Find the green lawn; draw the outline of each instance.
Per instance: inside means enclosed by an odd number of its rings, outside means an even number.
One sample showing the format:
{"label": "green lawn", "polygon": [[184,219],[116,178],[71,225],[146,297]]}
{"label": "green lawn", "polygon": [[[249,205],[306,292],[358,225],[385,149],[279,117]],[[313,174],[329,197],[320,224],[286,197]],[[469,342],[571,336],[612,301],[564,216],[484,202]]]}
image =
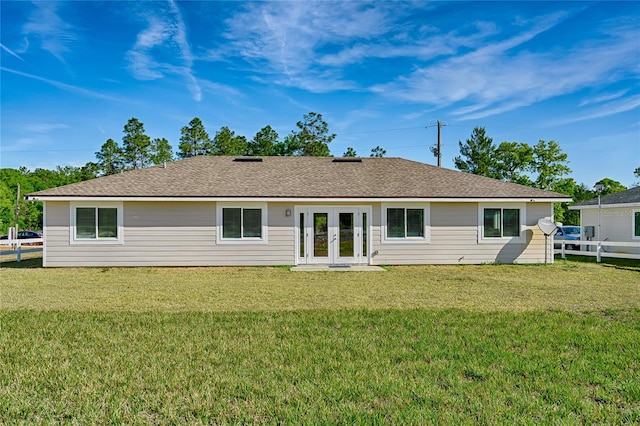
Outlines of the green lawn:
{"label": "green lawn", "polygon": [[640,423],[640,271],[632,265],[610,266],[568,261],[546,266],[514,266],[506,265],[393,267],[382,273],[293,273],[284,268],[98,268],[76,269],[2,268],[0,288],[0,423],[52,424],[223,424],[227,423],[350,424],[402,423],[407,424],[529,424]]}

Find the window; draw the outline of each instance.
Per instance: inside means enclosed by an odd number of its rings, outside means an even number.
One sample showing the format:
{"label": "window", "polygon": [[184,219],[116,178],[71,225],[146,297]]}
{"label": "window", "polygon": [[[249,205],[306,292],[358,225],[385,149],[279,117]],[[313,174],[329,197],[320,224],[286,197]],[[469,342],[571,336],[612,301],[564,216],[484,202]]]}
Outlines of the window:
{"label": "window", "polygon": [[524,217],[524,205],[513,206],[481,205],[479,213],[480,225],[479,235],[481,241],[520,238],[522,229],[524,225],[523,219]]}
{"label": "window", "polygon": [[75,203],[71,207],[71,220],[70,239],[72,244],[81,243],[122,243],[122,203],[109,203],[93,206],[83,205]]}
{"label": "window", "polygon": [[519,209],[486,208],[484,211],[484,238],[497,237],[517,237],[520,233],[520,213]]}
{"label": "window", "polygon": [[218,210],[219,223],[218,232],[218,242],[242,242],[253,241],[266,242],[266,206],[253,204],[248,206],[228,205],[219,205]]}
{"label": "window", "polygon": [[634,210],[633,213],[633,233],[632,238],[635,239],[640,239],[640,210]]}
{"label": "window", "polygon": [[429,207],[423,204],[412,206],[395,206],[387,205],[382,207],[383,213],[383,224],[385,228],[383,235],[383,241],[390,242],[408,242],[412,241],[417,242],[424,242],[428,240],[428,225]]}

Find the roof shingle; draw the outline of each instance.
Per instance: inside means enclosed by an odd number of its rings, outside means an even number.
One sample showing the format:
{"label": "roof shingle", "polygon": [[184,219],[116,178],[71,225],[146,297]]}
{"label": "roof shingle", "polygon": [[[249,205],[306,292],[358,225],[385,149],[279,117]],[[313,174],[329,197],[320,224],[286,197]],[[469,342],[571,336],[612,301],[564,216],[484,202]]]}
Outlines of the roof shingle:
{"label": "roof shingle", "polygon": [[360,162],[334,162],[332,157],[261,157],[263,161],[233,161],[235,157],[223,156],[200,156],[165,164],[166,168],[160,165],[103,177],[37,192],[28,196],[35,197],[198,197],[208,198],[225,197],[250,198],[516,198],[568,198],[559,194],[399,158],[362,158]]}
{"label": "roof shingle", "polygon": [[[632,203],[640,203],[640,186],[638,186],[621,192],[607,195],[601,197],[601,205],[627,204]],[[575,204],[571,207],[576,207],[594,205],[598,205],[598,197]]]}

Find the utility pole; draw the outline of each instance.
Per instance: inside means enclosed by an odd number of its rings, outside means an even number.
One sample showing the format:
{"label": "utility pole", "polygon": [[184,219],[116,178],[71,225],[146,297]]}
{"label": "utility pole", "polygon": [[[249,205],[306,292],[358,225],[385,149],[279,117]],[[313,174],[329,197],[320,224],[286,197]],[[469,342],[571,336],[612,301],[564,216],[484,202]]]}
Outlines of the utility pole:
{"label": "utility pole", "polygon": [[448,124],[442,122],[438,119],[434,124],[433,120],[426,128],[433,127],[437,127],[437,147],[430,147],[431,151],[437,159],[437,167],[441,167],[442,152],[441,145],[441,128],[444,126],[448,126]]}

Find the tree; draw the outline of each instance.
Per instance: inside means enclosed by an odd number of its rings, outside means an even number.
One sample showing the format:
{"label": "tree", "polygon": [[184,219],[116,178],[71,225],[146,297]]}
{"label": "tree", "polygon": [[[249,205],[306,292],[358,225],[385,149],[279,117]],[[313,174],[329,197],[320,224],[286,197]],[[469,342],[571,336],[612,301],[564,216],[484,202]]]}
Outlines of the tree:
{"label": "tree", "polygon": [[70,166],[58,167],[54,170],[40,168],[30,171],[23,166],[19,170],[6,168],[0,169],[0,233],[6,234],[7,228],[15,225],[15,212],[18,184],[20,184],[21,194],[19,201],[18,221],[20,229],[42,229],[42,203],[24,200],[23,195],[29,193],[93,178],[98,174],[96,163],[88,163],[84,166],[78,167]]}
{"label": "tree", "polygon": [[248,142],[244,136],[236,135],[234,132],[224,125],[216,134],[213,141],[213,155],[243,155],[247,152]]}
{"label": "tree", "polygon": [[512,142],[503,142],[495,149],[495,170],[498,178],[505,181],[531,186],[532,182],[526,172],[532,171],[533,155],[533,148],[526,143]]}
{"label": "tree", "polygon": [[464,144],[459,140],[459,145],[461,156],[455,157],[454,162],[457,169],[465,172],[495,178],[500,178],[496,171],[495,151],[496,151],[492,138],[486,136],[484,127],[475,127],[471,136]]}
{"label": "tree", "polygon": [[280,141],[275,145],[274,150],[274,155],[279,156],[294,156],[299,154],[301,147],[299,141],[295,135],[292,133],[285,137],[284,141]]}
{"label": "tree", "polygon": [[554,141],[545,142],[544,140],[540,140],[538,144],[533,149],[534,156],[532,165],[534,170],[538,175],[534,182],[535,187],[546,190],[555,190],[555,184],[565,175],[572,171],[568,166],[567,154],[562,151],[559,144]]}
{"label": "tree", "polygon": [[357,157],[357,154],[354,148],[350,147],[349,146],[345,152],[344,152],[342,156],[345,157]]}
{"label": "tree", "polygon": [[246,154],[252,156],[270,156],[277,155],[276,151],[280,142],[278,133],[269,125],[267,125],[257,132],[251,141],[248,142],[247,147]]}
{"label": "tree", "polygon": [[74,175],[74,178],[76,182],[92,179],[98,177],[100,170],[98,164],[93,162],[88,162],[83,166],[78,168]]}
{"label": "tree", "polygon": [[149,162],[150,152],[149,153],[151,142],[150,137],[145,134],[144,125],[137,119],[132,117],[124,127],[123,148],[125,161],[129,167],[135,169],[144,167]]}
{"label": "tree", "polygon": [[379,146],[377,146],[371,150],[370,158],[371,157],[380,158],[385,156],[386,154],[386,150]]}
{"label": "tree", "polygon": [[213,144],[201,120],[197,116],[189,122],[189,125],[181,128],[181,135],[179,149],[177,156],[182,159],[192,157],[198,155],[212,155],[213,148]]}
{"label": "tree", "polygon": [[328,145],[337,135],[328,132],[328,125],[323,119],[322,114],[313,112],[303,115],[303,121],[298,121],[296,124],[299,129],[299,132],[292,132],[292,136],[295,140],[295,143],[290,143],[290,145],[298,146],[296,154],[304,156],[330,156],[330,151]]}
{"label": "tree", "polygon": [[169,142],[166,138],[156,138],[152,140],[150,151],[151,155],[150,158],[153,164],[162,164],[173,160],[172,147]]}
{"label": "tree", "polygon": [[3,175],[3,179],[0,179],[0,233],[6,236],[8,228],[13,226],[15,221],[15,212],[14,214],[16,194],[5,180]]}
{"label": "tree", "polygon": [[[635,177],[640,179],[640,167],[637,167],[634,171],[634,175]],[[636,182],[631,186],[637,187],[638,186],[640,186],[640,181]]]}
{"label": "tree", "polygon": [[95,153],[96,159],[98,160],[97,165],[102,176],[110,175],[120,173],[124,168],[124,152],[114,140],[109,138],[101,147],[100,151]]}
{"label": "tree", "polygon": [[600,184],[604,188],[600,191],[600,195],[607,195],[616,193],[621,192],[627,190],[627,187],[619,182],[609,178],[604,178],[597,182],[596,181],[596,185]]}

